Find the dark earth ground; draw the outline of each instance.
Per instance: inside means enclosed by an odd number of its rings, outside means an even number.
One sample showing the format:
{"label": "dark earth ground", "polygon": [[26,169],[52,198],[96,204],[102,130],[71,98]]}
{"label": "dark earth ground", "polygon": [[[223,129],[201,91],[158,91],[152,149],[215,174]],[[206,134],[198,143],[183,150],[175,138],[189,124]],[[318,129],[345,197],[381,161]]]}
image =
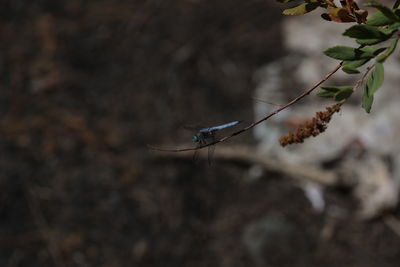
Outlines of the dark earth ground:
{"label": "dark earth ground", "polygon": [[[327,203],[338,210],[337,218],[314,212],[302,192],[291,179],[276,173],[266,173],[261,179],[251,182],[245,180],[249,165],[217,160],[211,168],[205,163],[193,164],[189,159],[158,158],[146,148],[146,144],[175,144],[188,138],[184,131],[179,130],[182,123],[202,121],[212,124],[239,118],[250,121],[252,117],[251,99],[252,73],[263,64],[282,55],[280,29],[280,8],[271,2],[255,0],[208,1],[160,0],[139,1],[44,1],[2,0],[0,7],[0,266],[336,266],[400,266],[400,238],[380,219],[363,223],[354,218],[355,202],[347,190],[331,189],[327,190]],[[252,143],[251,134],[245,133],[229,143]]]}

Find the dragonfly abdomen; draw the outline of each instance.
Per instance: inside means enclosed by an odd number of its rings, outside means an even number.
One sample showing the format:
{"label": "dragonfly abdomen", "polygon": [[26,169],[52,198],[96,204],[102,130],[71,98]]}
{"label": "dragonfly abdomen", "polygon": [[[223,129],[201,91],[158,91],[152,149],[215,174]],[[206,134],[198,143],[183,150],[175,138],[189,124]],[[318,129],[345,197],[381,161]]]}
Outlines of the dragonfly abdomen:
{"label": "dragonfly abdomen", "polygon": [[240,121],[232,121],[234,122],[230,122],[222,125],[206,128],[203,129],[206,130],[210,132],[224,129],[230,127],[234,126],[240,123]]}

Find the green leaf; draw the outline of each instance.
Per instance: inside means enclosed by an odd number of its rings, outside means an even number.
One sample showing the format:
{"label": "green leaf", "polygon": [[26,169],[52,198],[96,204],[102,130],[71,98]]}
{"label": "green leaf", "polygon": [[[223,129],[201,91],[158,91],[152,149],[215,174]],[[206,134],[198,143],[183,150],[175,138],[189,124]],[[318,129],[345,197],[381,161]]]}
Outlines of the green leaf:
{"label": "green leaf", "polygon": [[394,23],[390,25],[389,25],[387,29],[390,30],[394,30],[392,29],[397,30],[399,30],[400,26],[400,22],[395,22],[397,23]]}
{"label": "green leaf", "polygon": [[382,26],[389,25],[395,22],[393,21],[395,20],[390,19],[384,15],[381,11],[377,11],[371,15],[368,19],[366,23],[367,25],[374,26]]}
{"label": "green leaf", "polygon": [[352,94],[354,92],[352,87],[348,87],[350,88],[346,88],[341,90],[334,95],[334,100],[337,101],[341,101],[346,99],[350,97]]}
{"label": "green leaf", "polygon": [[395,50],[400,37],[397,37],[397,38],[393,40],[389,48],[387,48],[385,52],[376,58],[377,62],[383,63]]}
{"label": "green leaf", "polygon": [[284,15],[302,15],[312,11],[312,10],[316,9],[319,5],[319,3],[304,3],[295,7],[287,9],[286,8],[283,12]]}
{"label": "green leaf", "polygon": [[386,49],[386,47],[364,47],[360,49],[362,51],[367,54],[368,54],[368,53],[373,55],[373,57],[377,56],[378,55]]}
{"label": "green leaf", "polygon": [[392,26],[394,27],[389,27],[385,29],[378,29],[385,35],[391,37],[396,30],[397,30],[398,26],[400,26],[400,23],[394,23]]}
{"label": "green leaf", "polygon": [[382,86],[384,79],[384,68],[382,63],[376,62],[373,70],[369,75],[367,79],[367,81],[364,88],[364,93],[362,99],[362,106],[366,111],[368,113],[370,112],[374,98],[374,95],[377,90]]}
{"label": "green leaf", "polygon": [[[352,86],[324,86],[320,87],[322,88],[318,93],[317,95],[321,97],[326,97],[330,98],[334,97],[336,101],[340,101],[350,96],[353,91],[353,90]],[[351,94],[350,92],[351,90]]]}
{"label": "green leaf", "polygon": [[332,58],[342,60],[354,60],[360,57],[359,55],[363,54],[362,53],[358,53],[356,48],[349,47],[343,46],[337,46],[329,48],[328,49],[324,51],[324,54]]}
{"label": "green leaf", "polygon": [[355,25],[347,29],[343,34],[343,35],[348,36],[352,38],[357,38],[356,42],[363,45],[370,45],[379,43],[385,41],[391,37],[392,35],[396,30],[394,29],[380,29],[373,26],[365,25]]}
{"label": "green leaf", "polygon": [[321,89],[317,94],[317,96],[322,97],[330,98],[334,97],[335,93],[333,92],[328,91],[323,89]]}
{"label": "green leaf", "polygon": [[397,9],[400,5],[400,0],[397,0],[394,5],[393,8],[393,9]]}
{"label": "green leaf", "polygon": [[343,71],[348,74],[357,74],[361,72],[355,68],[349,67],[342,67],[342,71]]}
{"label": "green leaf", "polygon": [[284,3],[288,3],[293,1],[295,0],[276,0],[277,2]]}
{"label": "green leaf", "polygon": [[386,34],[377,28],[372,26],[358,24],[360,25],[355,25],[347,29],[343,34],[344,36],[348,36],[352,38],[363,39],[383,39],[387,38],[387,34]]}
{"label": "green leaf", "polygon": [[361,45],[372,45],[380,43],[387,40],[388,39],[389,39],[389,37],[384,39],[357,39],[356,42]]}
{"label": "green leaf", "polygon": [[321,86],[322,89],[332,92],[336,93],[342,90],[348,89],[352,89],[352,86]]}
{"label": "green leaf", "polygon": [[367,96],[371,96],[382,86],[384,79],[384,69],[383,64],[378,62],[379,63],[375,63],[375,66],[372,72],[369,74],[366,85],[366,93],[369,95]]}
{"label": "green leaf", "polygon": [[366,2],[365,6],[370,7],[372,7],[377,9],[382,12],[382,14],[388,18],[389,19],[395,21],[400,21],[400,18],[396,15],[394,11],[388,7],[385,6],[375,1],[371,1],[367,3]]}
{"label": "green leaf", "polygon": [[359,67],[363,65],[369,61],[371,59],[362,59],[362,60],[344,61],[342,65],[342,70],[347,73],[350,74],[356,74],[360,72],[356,69]]}
{"label": "green leaf", "polygon": [[386,49],[384,48],[374,48],[368,47],[360,48],[356,48],[344,46],[337,46],[329,48],[323,52],[325,53],[324,54],[332,58],[340,60],[346,60],[348,61],[364,59],[369,59],[374,57]]}
{"label": "green leaf", "polygon": [[346,99],[351,96],[351,95],[353,92],[353,87],[351,86],[323,86],[321,90],[319,91],[317,95],[321,97],[326,97],[331,98],[333,97],[335,101],[341,101]]}
{"label": "green leaf", "polygon": [[373,102],[374,98],[373,94],[372,96],[368,96],[368,93],[367,95],[366,90],[364,90],[364,93],[362,97],[362,108],[364,108],[367,113],[371,113],[370,112]]}

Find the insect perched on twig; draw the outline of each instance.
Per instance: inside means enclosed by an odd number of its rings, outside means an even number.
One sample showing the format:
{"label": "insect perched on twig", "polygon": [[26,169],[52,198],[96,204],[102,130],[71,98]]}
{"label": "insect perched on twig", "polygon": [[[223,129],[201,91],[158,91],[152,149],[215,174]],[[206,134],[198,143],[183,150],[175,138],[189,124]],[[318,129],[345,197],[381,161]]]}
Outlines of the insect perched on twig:
{"label": "insect perched on twig", "polygon": [[[240,121],[235,121],[216,126],[203,128],[199,129],[192,137],[192,141],[198,144],[198,147],[201,147],[211,143],[215,142],[215,133],[220,130],[235,126],[236,125],[242,122]],[[212,157],[215,149],[215,145],[210,145],[208,148],[208,161],[211,166]],[[193,157],[195,159],[197,158],[199,150],[196,150]]]}

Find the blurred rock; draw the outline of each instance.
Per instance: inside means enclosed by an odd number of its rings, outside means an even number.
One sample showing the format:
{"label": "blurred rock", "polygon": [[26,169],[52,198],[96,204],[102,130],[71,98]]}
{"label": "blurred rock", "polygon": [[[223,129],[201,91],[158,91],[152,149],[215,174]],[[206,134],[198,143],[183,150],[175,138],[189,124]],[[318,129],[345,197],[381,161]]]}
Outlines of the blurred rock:
{"label": "blurred rock", "polygon": [[[398,89],[400,62],[398,57],[392,56],[385,64],[385,81],[383,86],[376,95],[371,114],[367,114],[360,106],[361,94],[363,90],[362,85],[343,107],[339,115],[334,115],[325,133],[313,138],[307,139],[304,143],[282,148],[278,142],[279,137],[287,133],[290,129],[289,124],[298,124],[313,117],[315,112],[324,110],[325,106],[332,105],[330,101],[311,95],[275,116],[263,124],[255,128],[254,135],[259,142],[259,152],[274,156],[285,162],[300,166],[321,166],[325,163],[335,161],[344,161],[343,155],[348,154],[352,144],[357,143],[361,144],[363,151],[367,155],[363,157],[345,157],[349,164],[342,171],[352,174],[342,176],[351,180],[350,184],[357,180],[356,195],[361,203],[363,217],[372,217],[380,214],[380,210],[396,206],[400,177],[400,161],[398,155],[400,148],[400,107],[398,103],[400,99],[400,93]],[[255,93],[256,98],[279,104],[286,103],[317,82],[333,69],[338,62],[323,55],[323,50],[336,45],[345,45],[356,46],[352,39],[342,36],[343,31],[351,25],[334,23],[321,20],[317,12],[300,17],[287,18],[283,25],[286,48],[289,52],[286,56],[261,68],[255,75],[257,86]],[[360,77],[359,75],[349,75],[339,70],[325,85],[354,85]],[[275,107],[261,102],[255,102],[254,107],[256,120],[275,109]],[[393,163],[392,172],[386,159]],[[365,188],[369,189],[366,197],[365,192]],[[365,158],[372,159],[365,162]],[[341,168],[339,163],[336,168]]]}

